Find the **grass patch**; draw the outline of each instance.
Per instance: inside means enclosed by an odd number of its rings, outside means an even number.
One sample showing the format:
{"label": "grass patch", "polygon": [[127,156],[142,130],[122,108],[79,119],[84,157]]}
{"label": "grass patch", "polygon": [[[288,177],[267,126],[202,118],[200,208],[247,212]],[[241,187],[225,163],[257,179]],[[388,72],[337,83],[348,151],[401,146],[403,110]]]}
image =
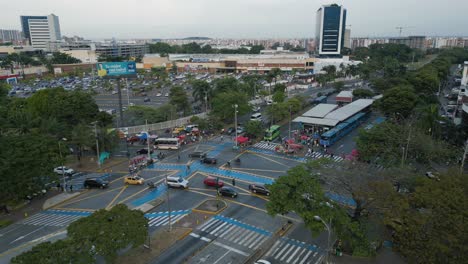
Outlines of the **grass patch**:
{"label": "grass patch", "polygon": [[8,219],[0,219],[0,228],[6,227],[7,226],[13,223],[13,221]]}

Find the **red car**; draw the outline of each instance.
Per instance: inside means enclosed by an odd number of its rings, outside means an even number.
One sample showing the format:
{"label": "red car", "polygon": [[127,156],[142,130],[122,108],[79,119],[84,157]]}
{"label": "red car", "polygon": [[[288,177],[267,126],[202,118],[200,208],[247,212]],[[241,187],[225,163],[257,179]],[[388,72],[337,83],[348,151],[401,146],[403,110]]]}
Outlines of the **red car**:
{"label": "red car", "polygon": [[131,136],[133,137],[127,138],[127,142],[131,143],[140,141],[140,138],[136,136]]}
{"label": "red car", "polygon": [[218,185],[217,187],[220,188],[224,186],[224,185],[223,181],[219,180],[217,181],[219,182],[216,182],[216,178],[212,177],[208,177],[204,179],[204,184],[208,186],[211,186],[216,187],[216,184]]}

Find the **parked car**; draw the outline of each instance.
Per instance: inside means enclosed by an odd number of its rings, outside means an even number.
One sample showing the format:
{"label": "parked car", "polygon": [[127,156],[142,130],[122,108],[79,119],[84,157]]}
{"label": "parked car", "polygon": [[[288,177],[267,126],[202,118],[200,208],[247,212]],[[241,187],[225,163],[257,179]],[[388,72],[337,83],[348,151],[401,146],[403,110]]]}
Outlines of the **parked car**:
{"label": "parked car", "polygon": [[201,160],[203,162],[201,163],[210,164],[217,164],[217,159],[212,157],[206,157]]}
{"label": "parked car", "polygon": [[249,190],[254,193],[264,194],[265,195],[269,196],[270,194],[270,192],[263,184],[259,183],[249,184]]}
{"label": "parked car", "polygon": [[86,178],[84,182],[84,188],[101,188],[99,189],[107,188],[109,184],[109,182],[107,181],[105,181],[99,178]]}
{"label": "parked car", "polygon": [[229,187],[223,187],[218,190],[218,194],[220,195],[234,198],[238,196],[238,194],[233,188]]}
{"label": "parked car", "polygon": [[127,142],[136,142],[140,141],[140,138],[137,136],[133,136],[129,138],[127,138]]}
{"label": "parked car", "polygon": [[142,185],[144,183],[144,179],[142,177],[138,176],[126,176],[124,179],[124,184],[137,185]]}
{"label": "parked car", "polygon": [[144,102],[149,102],[152,100],[150,98],[146,97],[144,98]]}
{"label": "parked car", "polygon": [[[138,155],[147,154],[148,154],[148,150],[145,148],[143,148],[141,149],[136,152]],[[150,154],[153,154],[153,150],[150,150]]]}
{"label": "parked car", "polygon": [[240,127],[237,127],[237,134],[241,134],[245,131],[243,127],[242,126],[238,126]]}
{"label": "parked car", "polygon": [[163,95],[161,93],[157,93],[156,95],[157,97],[161,97]]}
{"label": "parked car", "polygon": [[168,187],[179,188],[188,188],[188,185],[189,181],[181,177],[167,177],[166,184],[167,182]]}
{"label": "parked car", "polygon": [[229,136],[230,135],[234,133],[235,132],[235,128],[233,127],[229,127],[226,132]]}
{"label": "parked car", "polygon": [[164,97],[165,95],[165,97],[169,97],[169,93],[165,93]]}
{"label": "parked car", "polygon": [[209,186],[216,187],[220,188],[224,186],[224,182],[220,180],[217,180],[217,178],[211,177],[206,177],[203,182],[205,185]]}
{"label": "parked car", "polygon": [[53,171],[54,172],[57,174],[61,175],[65,174],[65,175],[69,176],[75,173],[75,171],[71,168],[70,168],[63,166],[58,166],[60,167],[56,167]]}
{"label": "parked car", "polygon": [[112,91],[112,95],[118,94],[118,91],[114,91],[116,90]]}
{"label": "parked car", "polygon": [[206,155],[208,155],[204,152],[198,151],[196,151],[189,154],[190,159],[191,158],[206,158]]}

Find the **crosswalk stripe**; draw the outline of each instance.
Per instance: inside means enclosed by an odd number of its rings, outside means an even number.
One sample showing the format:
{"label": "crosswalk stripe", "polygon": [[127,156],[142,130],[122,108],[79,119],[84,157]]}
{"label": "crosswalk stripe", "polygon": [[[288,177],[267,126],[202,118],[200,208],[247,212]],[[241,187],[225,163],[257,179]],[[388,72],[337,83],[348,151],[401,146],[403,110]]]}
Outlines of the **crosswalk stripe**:
{"label": "crosswalk stripe", "polygon": [[273,251],[281,242],[280,240],[277,240],[274,244],[265,255],[266,256],[270,256]]}
{"label": "crosswalk stripe", "polygon": [[216,223],[220,221],[218,220],[213,218],[210,220],[215,220],[213,221],[209,224],[203,227],[200,231],[204,231],[211,226]]}
{"label": "crosswalk stripe", "polygon": [[159,221],[157,220],[161,218],[164,216],[159,216],[154,218],[153,218],[150,220],[148,224],[151,226],[152,226],[154,222]]}
{"label": "crosswalk stripe", "polygon": [[238,241],[242,238],[245,238],[246,233],[247,234],[254,233],[254,231],[248,230],[246,230],[243,234],[239,235],[236,239],[233,240],[234,243],[240,242]]}
{"label": "crosswalk stripe", "polygon": [[280,261],[283,261],[286,257],[286,255],[287,257],[289,253],[293,250],[294,250],[295,246],[293,245],[291,245],[290,249],[286,251],[282,257],[281,257]]}
{"label": "crosswalk stripe", "polygon": [[235,225],[229,225],[231,226],[219,235],[220,238],[223,238],[224,236],[225,235],[229,233],[230,233],[230,232],[234,227],[235,229]]}
{"label": "crosswalk stripe", "polygon": [[309,250],[308,253],[307,253],[299,264],[303,264],[308,258],[312,252],[312,251]]}
{"label": "crosswalk stripe", "polygon": [[248,247],[251,242],[258,236],[261,234],[253,232],[247,239],[246,237],[246,240],[244,244],[243,245]]}
{"label": "crosswalk stripe", "polygon": [[258,242],[257,241],[253,241],[255,242],[250,246],[254,246],[254,250],[258,249],[259,246],[262,245],[263,242],[269,238],[265,236],[263,236],[263,238],[262,236]]}
{"label": "crosswalk stripe", "polygon": [[166,216],[162,216],[161,218],[154,222],[153,221],[153,226],[159,226],[159,224],[165,220]]}
{"label": "crosswalk stripe", "polygon": [[305,253],[307,250],[307,248],[300,248],[303,249],[299,252],[298,256],[297,256],[292,264],[296,264],[296,262],[297,262],[301,259],[301,255]]}
{"label": "crosswalk stripe", "polygon": [[235,236],[239,235],[237,234],[243,231],[243,229],[237,226],[233,229],[236,230],[224,238],[227,240],[230,240],[231,242],[231,238],[232,240]]}
{"label": "crosswalk stripe", "polygon": [[291,246],[291,244],[287,243],[283,243],[283,246],[281,250],[276,254],[274,256],[275,259],[278,259],[287,248]]}
{"label": "crosswalk stripe", "polygon": [[224,222],[216,228],[214,229],[210,232],[208,233],[212,235],[213,235],[223,227],[229,223],[226,222]]}
{"label": "crosswalk stripe", "polygon": [[301,248],[302,247],[297,247],[296,249],[286,261],[288,264],[292,259],[297,253]]}
{"label": "crosswalk stripe", "polygon": [[243,234],[244,235],[237,237],[239,238],[235,240],[234,243],[239,243],[237,244],[241,245],[249,238],[256,233],[253,231],[249,231]]}

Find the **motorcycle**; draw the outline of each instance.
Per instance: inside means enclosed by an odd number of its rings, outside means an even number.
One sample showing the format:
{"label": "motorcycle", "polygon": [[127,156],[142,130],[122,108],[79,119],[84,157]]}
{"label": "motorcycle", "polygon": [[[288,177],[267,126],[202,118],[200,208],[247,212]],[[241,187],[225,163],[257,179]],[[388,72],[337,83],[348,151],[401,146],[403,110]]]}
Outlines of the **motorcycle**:
{"label": "motorcycle", "polygon": [[150,189],[157,188],[157,185],[153,182],[151,181],[147,183],[147,185]]}

